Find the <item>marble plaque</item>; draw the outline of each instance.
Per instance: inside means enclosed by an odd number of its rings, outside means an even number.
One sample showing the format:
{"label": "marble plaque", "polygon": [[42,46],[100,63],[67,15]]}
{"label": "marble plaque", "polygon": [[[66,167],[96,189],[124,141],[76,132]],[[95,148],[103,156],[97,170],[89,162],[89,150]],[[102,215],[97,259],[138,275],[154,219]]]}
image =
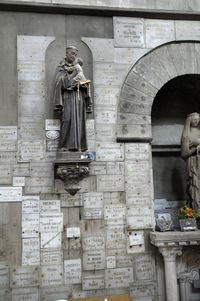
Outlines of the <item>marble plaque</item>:
{"label": "marble plaque", "polygon": [[33,177],[40,177],[49,178],[49,177],[54,175],[53,163],[41,163],[33,162],[35,163],[30,163],[30,176]]}
{"label": "marble plaque", "polygon": [[10,285],[12,288],[15,287],[23,287],[21,288],[27,287],[38,286],[39,284],[39,275],[38,271],[39,271],[38,267],[12,267],[10,270]]}
{"label": "marble plaque", "polygon": [[92,192],[90,193],[85,193],[83,197],[83,202],[84,206],[83,213],[84,219],[96,219],[103,218],[103,193],[100,193]]}
{"label": "marble plaque", "polygon": [[103,208],[83,208],[83,219],[89,220],[90,219],[94,219],[92,220],[99,219],[103,219]]}
{"label": "marble plaque", "polygon": [[40,251],[35,251],[33,252],[23,252],[22,255],[22,266],[36,266],[40,265]]}
{"label": "marble plaque", "polygon": [[46,131],[46,137],[49,139],[54,140],[59,138],[60,134],[60,132],[58,131]]}
{"label": "marble plaque", "polygon": [[94,65],[94,71],[95,69],[94,76],[94,85],[97,86],[108,86],[115,87],[118,89],[122,84],[124,80],[127,73],[127,64],[119,64],[111,63],[95,62]]}
{"label": "marble plaque", "polygon": [[82,282],[82,286],[83,290],[91,290],[104,289],[105,285],[104,280],[104,275],[100,274],[93,274],[91,275],[86,275],[88,276],[83,275]]}
{"label": "marble plaque", "polygon": [[127,253],[131,254],[134,253],[140,253],[145,251],[144,238],[144,232],[142,231],[128,231],[127,234]]}
{"label": "marble plaque", "polygon": [[18,161],[20,162],[24,162],[41,161],[45,160],[45,151],[46,147],[44,139],[39,141],[19,141],[18,144]]}
{"label": "marble plaque", "polygon": [[81,188],[80,192],[88,192],[95,191],[96,189],[96,177],[94,176],[90,176],[88,177],[87,177],[80,181],[79,184]]}
{"label": "marble plaque", "polygon": [[154,280],[155,276],[155,264],[154,259],[152,255],[147,253],[143,253],[145,254],[140,254],[140,256],[136,256],[134,261],[135,267],[135,277],[137,281],[152,280]]}
{"label": "marble plaque", "polygon": [[152,282],[151,283],[147,283],[143,284],[143,283],[132,284],[130,290],[130,296],[133,298],[138,298],[138,297],[143,299],[144,297],[146,301],[150,300],[153,300],[153,298],[147,299],[146,298],[150,296],[155,296],[156,294],[156,283]]}
{"label": "marble plaque", "polygon": [[[18,109],[19,117],[26,117],[30,116],[31,118],[34,116],[39,116],[37,115],[43,116],[44,112],[45,102],[45,97],[41,95],[20,95],[22,96],[18,96]],[[28,139],[31,140],[31,139],[32,138]],[[39,138],[38,139],[39,141]]]}
{"label": "marble plaque", "polygon": [[106,163],[104,162],[94,162],[90,163],[89,167],[90,171],[89,171],[91,175],[95,175],[99,174],[103,175],[106,174]]}
{"label": "marble plaque", "polygon": [[118,97],[119,99],[120,88],[109,87],[105,86],[106,87],[96,87],[94,93],[95,104],[98,106],[100,105],[105,106],[115,106],[117,105]]}
{"label": "marble plaque", "polygon": [[[115,125],[113,124],[107,124],[106,128],[104,124],[97,124],[96,129],[96,140],[99,142],[115,142],[116,140],[116,134]],[[95,149],[96,151],[96,146]]]}
{"label": "marble plaque", "polygon": [[[116,224],[118,225],[109,226],[107,227],[106,238],[107,238],[106,243],[106,248],[109,249],[125,249],[126,247],[126,242],[125,229],[124,225],[120,225]],[[117,219],[116,222],[118,221]]]}
{"label": "marble plaque", "polygon": [[96,147],[96,160],[99,161],[123,161],[124,159],[124,145],[121,143],[97,143]]}
{"label": "marble plaque", "polygon": [[12,180],[12,176],[11,178],[12,173],[11,169],[11,165],[3,164],[1,164],[0,167],[0,185],[9,184],[11,184]]}
{"label": "marble plaque", "polygon": [[116,268],[116,257],[114,256],[107,256],[106,259],[107,269]]}
{"label": "marble plaque", "polygon": [[60,120],[58,119],[46,119],[45,122],[45,130],[50,131],[55,131],[60,130]]}
{"label": "marble plaque", "polygon": [[22,187],[0,187],[0,202],[20,202],[22,199]]}
{"label": "marble plaque", "polygon": [[142,196],[139,196],[136,194],[129,192],[126,193],[126,204],[128,205],[132,205],[137,207],[141,207],[146,206],[151,204],[151,199],[150,194],[147,190],[147,193],[143,193],[146,195]]}
{"label": "marble plaque", "polygon": [[59,249],[52,249],[50,250],[41,250],[41,265],[58,265],[62,264],[63,258],[63,254],[61,250]]}
{"label": "marble plaque", "polygon": [[58,285],[60,286],[51,286],[47,288],[45,288],[45,287],[41,289],[41,301],[52,301],[60,299],[65,299],[69,297],[70,298],[72,294],[72,287],[70,286],[64,285],[66,286],[62,286]]}
{"label": "marble plaque", "polygon": [[26,180],[25,193],[27,194],[31,194],[48,193],[52,193],[54,192],[53,185],[54,181],[53,177],[35,177],[31,178],[27,177]]}
{"label": "marble plaque", "polygon": [[104,250],[105,246],[105,241],[104,236],[100,235],[95,235],[97,236],[83,236],[82,239],[82,245],[83,251],[98,250]]}
{"label": "marble plaque", "polygon": [[[18,64],[18,81],[38,81],[43,82],[45,79],[45,63],[42,61],[22,60],[24,61],[18,61],[17,66]],[[30,94],[25,94],[28,95],[32,95]],[[22,95],[24,94],[19,94]]]}
{"label": "marble plaque", "polygon": [[54,213],[58,212],[59,214],[60,210],[60,200],[41,200],[40,203],[40,212],[41,214],[50,213]]}
{"label": "marble plaque", "polygon": [[6,152],[0,152],[0,161],[1,165],[3,163],[16,163],[16,152],[8,152],[4,151]]}
{"label": "marble plaque", "polygon": [[126,172],[128,173],[132,173],[133,176],[133,173],[142,174],[140,173],[145,173],[145,174],[149,172],[150,167],[150,163],[146,160],[137,160],[132,161],[126,161],[125,164]]}
{"label": "marble plaque", "polygon": [[46,154],[45,161],[48,162],[52,162],[56,160],[56,151],[47,151]]}
{"label": "marble plaque", "polygon": [[8,267],[0,267],[0,288],[8,288],[9,286],[9,271]]}
{"label": "marble plaque", "polygon": [[19,96],[21,94],[27,95],[28,94],[39,94],[44,95],[45,93],[45,83],[42,81],[18,81],[18,92]]}
{"label": "marble plaque", "polygon": [[46,143],[46,149],[47,151],[52,152],[57,151],[59,144],[59,140],[47,140]]}
{"label": "marble plaque", "polygon": [[43,120],[41,116],[29,116],[27,117],[20,117],[19,120],[19,135],[18,135],[20,140],[29,140],[27,141],[33,140],[44,139],[43,122]]}
{"label": "marble plaque", "polygon": [[102,192],[120,191],[124,191],[124,176],[120,175],[98,175],[97,178],[97,191]]}
{"label": "marble plaque", "polygon": [[41,247],[42,249],[55,248],[61,248],[61,232],[57,232],[49,233],[44,232],[44,234],[42,231],[41,236]]}
{"label": "marble plaque", "polygon": [[66,193],[64,194],[60,194],[61,202],[61,207],[78,207],[82,205],[82,194],[77,193],[76,195],[72,196],[70,194]]}
{"label": "marble plaque", "polygon": [[2,152],[6,152],[4,151],[9,152],[12,151],[10,152],[15,152],[17,149],[16,141],[12,140],[14,141],[10,140],[12,141],[0,141],[0,151]]}
{"label": "marble plaque", "polygon": [[146,143],[132,143],[128,144],[125,144],[125,156],[127,160],[148,160],[150,155],[150,145]]}
{"label": "marble plaque", "polygon": [[146,44],[147,48],[153,48],[157,46],[165,43],[170,41],[174,41],[175,40],[175,36],[174,21],[172,20],[155,20],[147,19],[149,20],[145,20],[146,38]]}
{"label": "marble plaque", "polygon": [[109,219],[125,219],[126,215],[126,205],[124,204],[112,204],[108,205],[105,205],[104,208],[104,217],[106,220]]}
{"label": "marble plaque", "polygon": [[83,254],[83,270],[100,270],[105,268],[105,251],[103,250],[96,250],[92,251],[84,251]]}
{"label": "marble plaque", "polygon": [[143,48],[145,47],[144,38],[144,20],[139,18],[116,17],[114,17],[114,18],[114,43],[115,47],[134,47]]}
{"label": "marble plaque", "polygon": [[132,267],[133,265],[133,263],[132,256],[130,255],[125,254],[127,255],[117,255],[116,258],[116,264],[118,268],[130,267],[130,266]]}
{"label": "marble plaque", "polygon": [[17,38],[17,59],[20,60],[29,60],[44,61],[45,59],[45,52],[50,43],[54,41],[56,37],[46,36],[34,36],[22,35],[18,35]]}
{"label": "marble plaque", "polygon": [[176,34],[176,39],[179,40],[199,40],[200,38],[200,34],[199,21],[181,21],[177,20],[176,22],[175,20]]}
{"label": "marble plaque", "polygon": [[82,272],[81,263],[81,259],[72,259],[70,260],[64,260],[64,283],[67,284],[78,284],[82,282]]}
{"label": "marble plaque", "polygon": [[69,238],[76,238],[80,237],[80,227],[67,227],[66,230],[66,237]]}
{"label": "marble plaque", "polygon": [[33,287],[29,288],[18,288],[12,289],[12,301],[38,301],[39,299],[39,291],[38,287]]}
{"label": "marble plaque", "polygon": [[93,55],[93,59],[94,61],[103,62],[107,61],[108,62],[112,62],[113,60],[113,54],[114,50],[113,39],[95,38],[87,38],[85,37],[81,39],[86,43],[91,50]]}
{"label": "marble plaque", "polygon": [[131,207],[127,207],[127,225],[128,229],[140,229],[153,228],[153,223],[152,214],[153,212],[151,207],[150,206],[142,207],[137,208],[133,206],[129,206]]}
{"label": "marble plaque", "polygon": [[22,199],[22,213],[34,213],[36,214],[40,212],[39,205],[39,201],[40,197],[38,196],[34,196],[28,195],[30,196],[23,196]]}
{"label": "marble plaque", "polygon": [[13,165],[13,169],[12,170],[13,176],[30,176],[30,167],[29,163],[18,163],[17,165]]}
{"label": "marble plaque", "polygon": [[111,288],[124,287],[128,287],[131,285],[129,284],[133,282],[133,268],[129,267],[131,268],[125,268],[111,269],[105,270],[105,280],[106,288]]}
{"label": "marble plaque", "polygon": [[0,126],[0,139],[2,143],[2,140],[5,141],[13,140],[17,140],[17,126]]}
{"label": "marble plaque", "polygon": [[39,251],[40,247],[40,242],[39,238],[25,238],[23,239],[22,240],[22,248],[23,252],[34,252]]}
{"label": "marble plaque", "polygon": [[25,177],[13,177],[13,186],[20,187],[25,186]]}
{"label": "marble plaque", "polygon": [[110,124],[115,124],[116,116],[116,111],[115,113],[116,108],[115,106],[109,107],[96,106],[95,109],[95,120],[97,124],[107,124],[112,123]]}
{"label": "marble plaque", "polygon": [[43,265],[45,266],[41,266],[41,286],[45,286],[62,285],[63,283],[63,265],[51,265],[47,266]]}
{"label": "marble plaque", "polygon": [[47,232],[45,233],[51,232],[49,233],[56,232],[62,232],[63,230],[63,213],[50,213],[48,214],[40,214],[40,232]]}
{"label": "marble plaque", "polygon": [[22,215],[22,236],[23,238],[32,237],[39,237],[39,214],[32,214],[26,213]]}
{"label": "marble plaque", "polygon": [[124,163],[122,162],[107,162],[107,174],[120,175],[124,175]]}
{"label": "marble plaque", "polygon": [[125,198],[125,192],[106,192],[104,193],[103,194],[104,200],[104,204],[108,204],[121,203],[126,203]]}

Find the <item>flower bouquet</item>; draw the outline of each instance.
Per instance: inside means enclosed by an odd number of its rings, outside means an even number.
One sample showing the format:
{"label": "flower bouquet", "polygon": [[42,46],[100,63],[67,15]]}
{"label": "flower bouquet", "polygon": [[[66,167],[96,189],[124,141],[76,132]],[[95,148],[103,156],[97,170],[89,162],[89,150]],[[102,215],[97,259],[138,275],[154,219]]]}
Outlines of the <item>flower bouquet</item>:
{"label": "flower bouquet", "polygon": [[182,231],[196,231],[197,229],[196,218],[200,217],[200,214],[196,212],[196,211],[189,207],[185,206],[179,208],[179,213],[178,217],[179,219],[181,230]]}

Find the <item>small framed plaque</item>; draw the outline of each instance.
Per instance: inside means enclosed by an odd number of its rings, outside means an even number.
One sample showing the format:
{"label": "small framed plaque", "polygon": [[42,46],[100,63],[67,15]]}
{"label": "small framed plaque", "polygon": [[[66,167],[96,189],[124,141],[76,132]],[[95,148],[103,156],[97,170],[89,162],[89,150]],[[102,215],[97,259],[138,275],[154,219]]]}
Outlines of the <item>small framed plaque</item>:
{"label": "small framed plaque", "polygon": [[162,232],[171,231],[173,230],[173,223],[171,218],[171,214],[167,213],[162,213],[164,214],[158,214],[158,218],[157,216],[156,221],[157,229]]}

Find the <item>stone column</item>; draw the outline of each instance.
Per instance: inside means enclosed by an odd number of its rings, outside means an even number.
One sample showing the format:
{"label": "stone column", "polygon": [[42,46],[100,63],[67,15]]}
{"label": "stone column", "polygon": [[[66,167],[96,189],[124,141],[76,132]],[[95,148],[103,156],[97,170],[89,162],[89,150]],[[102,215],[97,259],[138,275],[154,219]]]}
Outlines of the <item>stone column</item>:
{"label": "stone column", "polygon": [[180,289],[180,293],[181,301],[188,301],[189,299],[189,292],[191,285],[191,284],[194,280],[198,280],[199,278],[199,273],[198,269],[194,268],[189,272],[180,273],[178,276],[179,283]]}
{"label": "stone column", "polygon": [[162,254],[164,259],[165,269],[165,275],[166,293],[167,301],[179,301],[179,295],[177,281],[176,261],[176,256],[179,255],[179,256],[182,254],[181,249],[183,248],[179,247],[160,247],[159,250]]}

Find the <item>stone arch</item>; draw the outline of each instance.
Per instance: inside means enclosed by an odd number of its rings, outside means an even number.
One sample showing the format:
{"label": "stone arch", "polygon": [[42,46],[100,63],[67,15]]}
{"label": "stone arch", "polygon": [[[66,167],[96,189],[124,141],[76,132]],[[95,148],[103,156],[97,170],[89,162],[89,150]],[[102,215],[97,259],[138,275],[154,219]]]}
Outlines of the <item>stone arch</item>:
{"label": "stone arch", "polygon": [[142,57],[130,70],[122,86],[118,105],[117,128],[117,141],[151,141],[152,137],[151,126],[151,113],[153,102],[158,91],[170,80],[178,76],[188,74],[200,74],[200,43],[191,41],[183,41],[165,44],[154,49]]}

